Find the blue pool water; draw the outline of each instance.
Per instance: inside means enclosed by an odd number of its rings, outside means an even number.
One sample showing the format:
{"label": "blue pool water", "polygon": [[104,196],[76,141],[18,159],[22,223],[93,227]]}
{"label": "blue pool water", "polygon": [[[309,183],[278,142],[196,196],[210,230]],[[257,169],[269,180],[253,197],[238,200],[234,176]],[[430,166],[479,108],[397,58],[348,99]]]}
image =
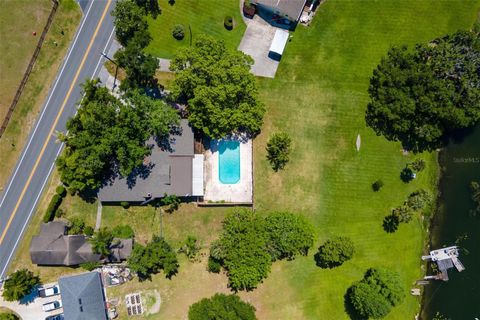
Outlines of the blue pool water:
{"label": "blue pool water", "polygon": [[222,184],[236,184],[240,179],[240,145],[238,141],[226,140],[222,140],[218,142],[219,158],[219,179]]}

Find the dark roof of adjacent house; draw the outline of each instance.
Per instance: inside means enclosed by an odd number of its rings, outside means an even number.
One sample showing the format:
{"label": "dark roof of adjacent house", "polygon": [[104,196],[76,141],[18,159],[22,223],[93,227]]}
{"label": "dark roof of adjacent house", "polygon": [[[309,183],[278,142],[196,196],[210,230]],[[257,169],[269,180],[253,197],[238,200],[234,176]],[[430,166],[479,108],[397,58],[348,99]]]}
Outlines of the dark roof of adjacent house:
{"label": "dark roof of adjacent house", "polygon": [[[87,238],[83,235],[65,235],[66,227],[66,223],[62,221],[55,221],[41,225],[41,230],[39,235],[33,237],[30,246],[30,254],[32,263],[40,265],[59,265],[72,266],[81,264],[87,262],[101,261],[101,255],[96,254],[92,251],[92,247]],[[111,246],[112,254],[109,259],[116,262],[124,260],[130,255],[133,245],[133,239],[120,239],[118,244]]]}
{"label": "dark roof of adjacent house", "polygon": [[252,3],[261,5],[272,8],[274,10],[278,10],[282,14],[292,19],[289,20],[298,20],[300,17],[306,3],[306,0],[253,0]]}
{"label": "dark roof of adjacent house", "polygon": [[100,255],[93,253],[91,246],[84,235],[65,235],[66,227],[66,223],[62,221],[54,221],[46,224],[42,224],[40,234],[33,237],[30,246],[30,254],[32,263],[42,265],[63,265],[67,266],[78,265],[85,262],[94,261],[99,261],[101,257]]}
{"label": "dark roof of adjacent house", "polygon": [[132,251],[133,247],[133,240],[131,239],[114,239],[113,243],[116,240],[118,240],[118,244],[114,244],[110,247],[112,254],[110,258],[110,262],[119,262],[127,259],[130,255]]}
{"label": "dark roof of adjacent house", "polygon": [[99,190],[98,197],[103,202],[119,202],[123,201],[132,202],[142,202],[149,199],[149,195],[153,198],[157,198],[161,197],[165,194],[174,194],[178,196],[190,196],[192,193],[192,163],[194,156],[194,136],[192,128],[189,126],[188,121],[183,119],[180,123],[179,133],[170,135],[168,146],[162,148],[156,144],[152,138],[147,142],[153,146],[151,153],[144,161],[144,167],[134,171],[131,176],[124,178],[119,176]]}
{"label": "dark roof of adjacent house", "polygon": [[90,272],[78,275],[59,278],[58,284],[59,283],[63,307],[63,311],[65,319],[72,320],[107,320],[107,313],[102,283],[100,273],[96,272]]}

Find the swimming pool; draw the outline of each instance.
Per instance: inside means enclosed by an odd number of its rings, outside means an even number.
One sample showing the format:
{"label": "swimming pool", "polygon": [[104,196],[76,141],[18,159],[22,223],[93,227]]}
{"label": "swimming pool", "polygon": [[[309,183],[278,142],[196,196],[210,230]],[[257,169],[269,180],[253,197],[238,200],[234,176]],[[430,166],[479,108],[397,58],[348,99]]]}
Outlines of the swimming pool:
{"label": "swimming pool", "polygon": [[219,179],[222,184],[236,184],[240,179],[240,145],[238,141],[228,140],[220,140],[218,144],[219,156]]}

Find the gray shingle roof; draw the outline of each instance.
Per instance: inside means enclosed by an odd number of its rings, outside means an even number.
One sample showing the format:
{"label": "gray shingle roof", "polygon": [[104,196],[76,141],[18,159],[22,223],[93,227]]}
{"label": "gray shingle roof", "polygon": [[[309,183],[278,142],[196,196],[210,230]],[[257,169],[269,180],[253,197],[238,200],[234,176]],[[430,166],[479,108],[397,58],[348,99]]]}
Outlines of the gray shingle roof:
{"label": "gray shingle roof", "polygon": [[96,272],[91,272],[78,275],[60,278],[59,283],[65,319],[68,320],[106,320],[107,318],[105,299],[101,280],[100,273]]}
{"label": "gray shingle roof", "polygon": [[262,5],[270,8],[274,11],[278,11],[282,15],[288,16],[290,18],[289,20],[295,21],[299,19],[305,5],[306,0],[255,0],[251,3]]}
{"label": "gray shingle roof", "polygon": [[93,253],[91,245],[87,240],[84,235],[65,235],[66,226],[65,222],[59,221],[54,221],[46,224],[42,224],[40,234],[33,237],[30,246],[30,254],[32,263],[42,265],[62,265],[69,266],[78,265],[85,262],[96,261],[100,261],[101,256]]}
{"label": "gray shingle roof", "polygon": [[151,168],[143,173],[139,169],[132,175],[126,178],[118,177],[99,190],[98,197],[103,202],[119,202],[123,201],[134,202],[141,202],[147,200],[150,193],[153,198],[160,198],[165,194],[174,194],[178,196],[189,196],[192,192],[192,163],[194,155],[194,136],[192,128],[189,125],[187,120],[182,119],[180,123],[181,134],[170,136],[170,144],[169,148],[160,148],[152,139],[147,142],[153,146],[151,155],[144,160],[145,166]]}

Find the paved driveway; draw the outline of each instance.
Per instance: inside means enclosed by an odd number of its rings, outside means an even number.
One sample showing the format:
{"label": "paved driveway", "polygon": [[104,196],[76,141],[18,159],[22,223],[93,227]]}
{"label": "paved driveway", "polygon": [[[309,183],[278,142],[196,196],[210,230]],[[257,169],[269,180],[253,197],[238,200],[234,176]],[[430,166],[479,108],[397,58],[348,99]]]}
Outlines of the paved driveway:
{"label": "paved driveway", "polygon": [[268,57],[269,49],[275,34],[276,28],[272,26],[256,15],[253,18],[247,22],[247,27],[238,49],[239,50],[251,56],[255,62],[250,71],[257,76],[272,78],[274,78],[279,62]]}
{"label": "paved driveway", "polygon": [[[61,300],[61,295],[57,295],[50,297],[43,298],[37,296],[37,289],[31,295],[23,300],[28,300],[28,302],[25,301],[21,303],[17,302],[10,302],[3,300],[0,295],[0,307],[5,307],[13,311],[20,316],[22,320],[44,320],[47,316],[59,314],[63,312],[63,308],[58,309],[50,312],[44,312],[42,308],[43,304],[57,300]],[[48,284],[44,286],[46,287],[50,286],[54,284]]]}

